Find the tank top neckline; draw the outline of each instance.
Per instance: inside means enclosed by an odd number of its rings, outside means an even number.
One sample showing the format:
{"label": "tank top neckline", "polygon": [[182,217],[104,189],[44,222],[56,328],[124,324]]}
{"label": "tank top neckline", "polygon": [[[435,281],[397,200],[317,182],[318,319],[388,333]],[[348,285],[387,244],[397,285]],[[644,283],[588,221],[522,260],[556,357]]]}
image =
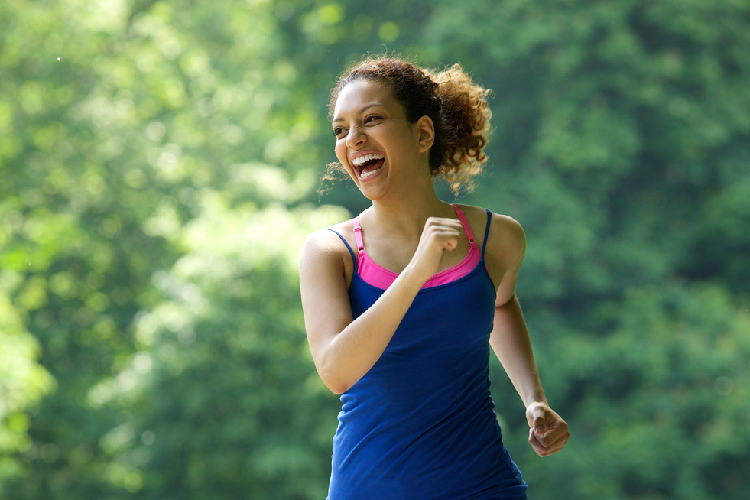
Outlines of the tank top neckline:
{"label": "tank top neckline", "polygon": [[[425,289],[448,284],[461,279],[470,274],[479,264],[483,260],[483,256],[476,244],[474,236],[463,211],[455,205],[451,204],[463,227],[470,244],[469,251],[462,261],[453,267],[439,272],[432,276],[421,288]],[[365,249],[362,233],[362,229],[359,222],[359,215],[353,221],[353,227],[358,250],[356,274],[366,283],[380,289],[387,289],[400,274],[381,266],[368,255]]]}

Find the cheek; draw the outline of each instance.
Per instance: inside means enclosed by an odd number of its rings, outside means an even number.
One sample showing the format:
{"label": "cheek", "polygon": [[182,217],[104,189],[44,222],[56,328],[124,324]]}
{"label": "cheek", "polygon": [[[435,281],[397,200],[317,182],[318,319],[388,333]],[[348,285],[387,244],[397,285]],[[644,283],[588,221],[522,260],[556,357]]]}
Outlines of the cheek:
{"label": "cheek", "polygon": [[347,163],[346,160],[347,153],[346,150],[347,149],[343,141],[337,141],[334,149],[337,158],[345,167]]}
{"label": "cheek", "polygon": [[337,158],[346,171],[352,174],[352,170],[348,164],[347,153],[347,149],[346,145],[344,141],[337,141],[335,148],[335,153]]}

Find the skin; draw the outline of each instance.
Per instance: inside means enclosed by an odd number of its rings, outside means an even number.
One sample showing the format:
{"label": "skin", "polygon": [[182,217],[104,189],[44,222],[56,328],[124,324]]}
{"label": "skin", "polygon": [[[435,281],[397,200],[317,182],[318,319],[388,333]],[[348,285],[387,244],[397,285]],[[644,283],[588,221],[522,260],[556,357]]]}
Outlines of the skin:
{"label": "skin", "polygon": [[[354,269],[349,252],[334,233],[322,229],[309,236],[303,248],[300,265],[301,295],[307,333],[313,359],[321,379],[332,392],[340,395],[357,382],[379,359],[422,285],[433,275],[456,265],[468,254],[470,246],[454,210],[436,196],[429,169],[429,151],[434,139],[433,123],[427,115],[412,123],[408,122],[404,109],[383,83],[364,79],[349,83],[340,93],[335,107],[332,124],[336,140],[336,156],[372,205],[359,216],[369,255],[382,266],[400,275],[366,313],[353,320],[347,292]],[[570,436],[566,422],[548,406],[537,371],[526,325],[514,290],[525,249],[525,238],[521,226],[510,217],[493,214],[486,248],[485,261],[496,290],[494,325],[489,341],[524,403],[530,428],[529,442],[539,456],[548,456],[562,449]],[[363,179],[351,159],[367,152],[385,155],[385,160],[376,175]],[[475,235],[483,236],[486,213],[481,207],[461,206]],[[356,249],[353,220],[333,226]]]}

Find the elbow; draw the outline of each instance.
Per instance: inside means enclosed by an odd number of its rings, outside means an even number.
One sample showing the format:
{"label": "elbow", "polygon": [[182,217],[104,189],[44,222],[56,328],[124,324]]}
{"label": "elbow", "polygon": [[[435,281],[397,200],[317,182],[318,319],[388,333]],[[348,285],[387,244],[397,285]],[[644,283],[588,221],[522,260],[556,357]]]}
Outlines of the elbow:
{"label": "elbow", "polygon": [[338,395],[342,395],[344,393],[349,389],[344,387],[342,384],[341,386],[327,385],[328,389],[334,394]]}
{"label": "elbow", "polygon": [[318,368],[318,373],[325,386],[333,393],[337,395],[340,395],[347,391],[353,384],[351,383],[338,373],[323,363]]}
{"label": "elbow", "polygon": [[317,355],[313,355],[313,359],[318,373],[324,385],[334,394],[341,395],[350,389],[363,375],[351,361],[348,357],[344,355],[333,345],[329,345],[324,348],[315,350]]}
{"label": "elbow", "polygon": [[326,387],[330,390],[333,394],[340,395],[346,392],[351,386],[341,381],[331,377],[324,377],[321,373],[321,379]]}
{"label": "elbow", "polygon": [[498,309],[502,309],[507,307],[513,305],[514,302],[517,302],[517,298],[514,292],[513,294],[506,298],[502,298],[502,299],[496,301],[495,308]]}

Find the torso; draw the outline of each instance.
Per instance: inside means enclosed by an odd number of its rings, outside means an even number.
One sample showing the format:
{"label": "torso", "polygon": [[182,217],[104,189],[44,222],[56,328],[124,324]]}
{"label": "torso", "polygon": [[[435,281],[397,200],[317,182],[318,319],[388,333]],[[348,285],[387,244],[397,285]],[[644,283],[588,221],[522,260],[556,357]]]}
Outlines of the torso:
{"label": "torso", "polygon": [[[414,299],[379,359],[357,382],[341,395],[342,407],[333,447],[332,470],[328,499],[333,500],[363,500],[427,498],[457,498],[467,499],[524,498],[526,486],[518,470],[505,449],[490,393],[489,372],[489,339],[493,327],[495,288],[484,266],[476,265],[468,275],[439,286],[422,288]],[[355,320],[371,308],[385,291],[367,282],[359,271],[353,274],[352,256],[346,248],[340,257],[346,270],[349,303]],[[480,249],[487,222],[487,212],[473,207],[461,207]],[[441,262],[440,270],[446,270],[458,263],[469,254],[470,244],[467,240],[457,248],[457,258]],[[335,227],[355,251],[357,247],[352,220]],[[493,217],[489,235],[498,221],[503,226],[503,219]],[[365,250],[370,255],[370,241],[365,240]],[[378,253],[380,259],[388,252]],[[368,230],[363,223],[363,235]]]}

